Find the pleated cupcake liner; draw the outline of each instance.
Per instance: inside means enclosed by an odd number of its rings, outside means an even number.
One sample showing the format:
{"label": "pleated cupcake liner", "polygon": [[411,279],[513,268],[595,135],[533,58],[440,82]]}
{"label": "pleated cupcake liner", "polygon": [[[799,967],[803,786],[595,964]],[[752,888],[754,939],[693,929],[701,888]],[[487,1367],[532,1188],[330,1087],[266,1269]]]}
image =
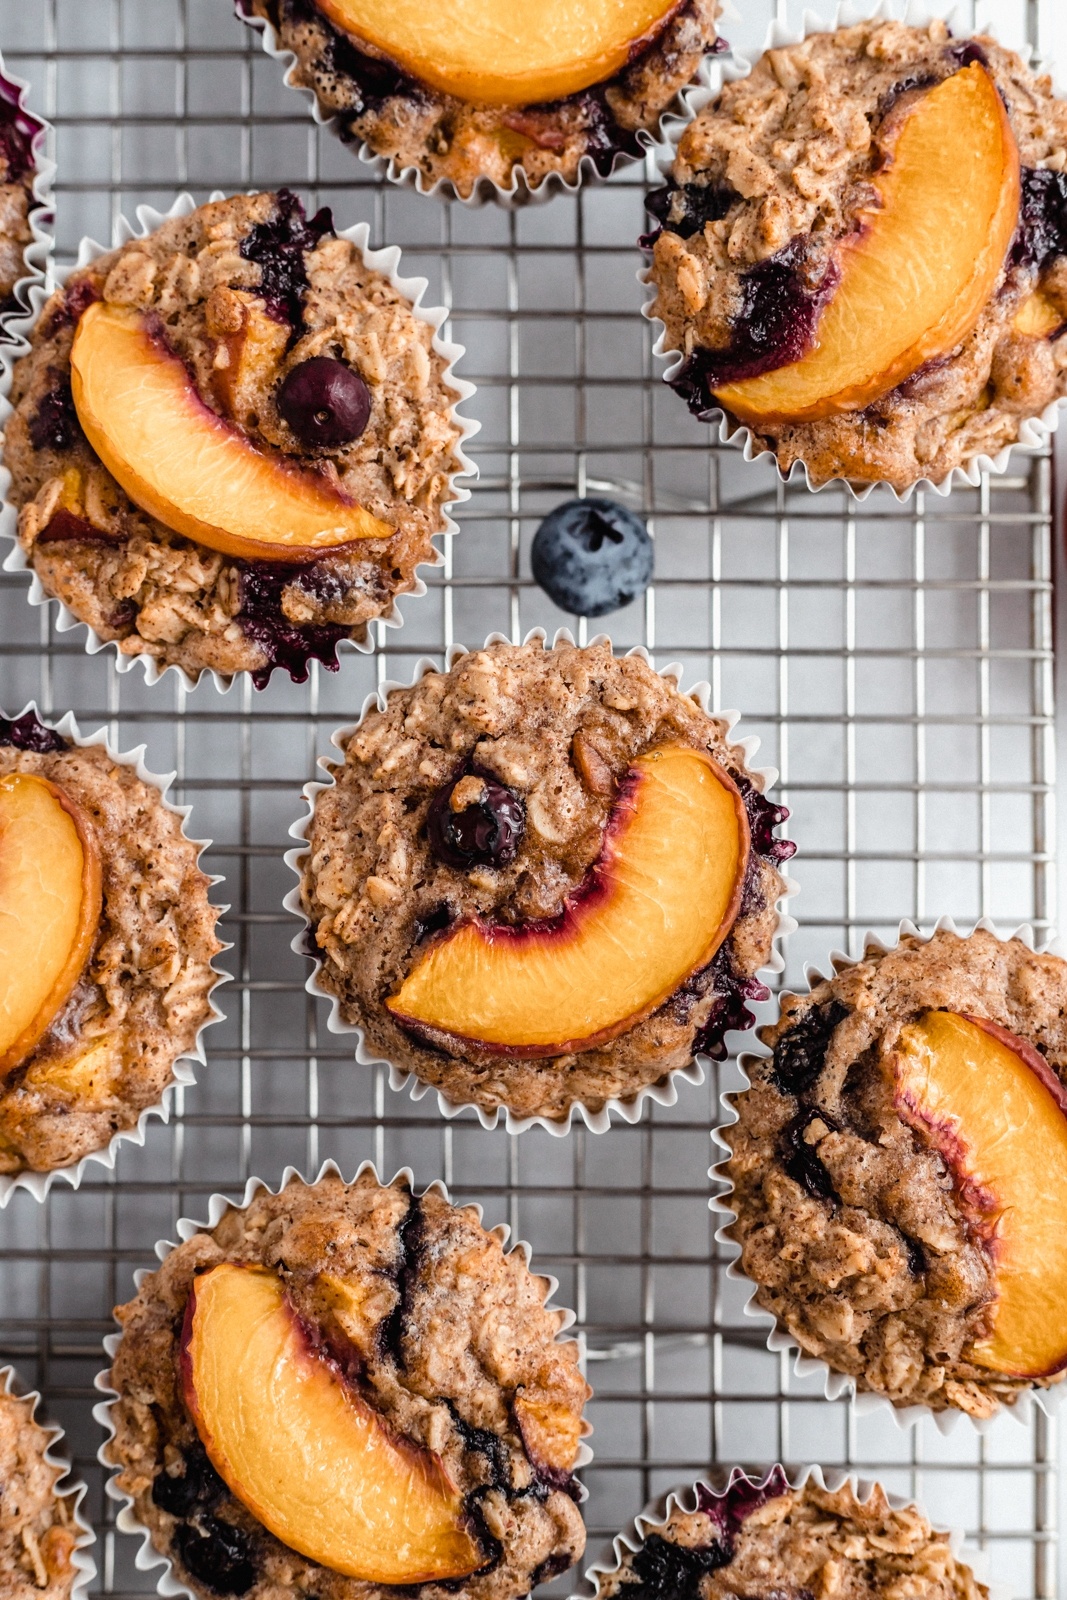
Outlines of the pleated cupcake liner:
{"label": "pleated cupcake liner", "polygon": [[[459,414],[458,408],[475,394],[475,385],[455,373],[455,364],[466,354],[463,346],[441,336],[450,312],[444,307],[422,305],[429,280],[401,275],[402,253],[399,247],[369,248],[370,225],[361,223],[337,233],[357,246],[367,267],[385,277],[397,293],[407,300],[415,316],[435,329],[431,348],[445,363],[444,380],[455,396],[449,415],[460,431],[455,451],[458,467],[449,480],[453,497],[442,513],[444,526],[433,538],[451,537],[460,531],[450,511],[470,498],[471,489],[460,480],[477,478],[478,470],[464,448],[481,427],[479,420]],[[56,631],[63,633],[82,626],[86,629],[85,651],[90,655],[112,649],[115,669],[124,674],[140,663],[148,685],[154,685],[172,671],[189,690],[210,676],[219,692],[226,693],[245,673],[225,674],[206,667],[196,678],[176,663],[162,664],[149,654],[127,655],[120,651],[118,641],[105,639],[46,590],[17,539],[18,508],[10,501],[11,474],[0,460],[0,534],[13,544],[2,564],[2,571],[31,573],[27,599],[32,606],[57,606]],[[122,215],[115,224],[113,242],[109,247],[83,236],[74,265],[55,272],[56,283],[61,286],[74,272],[134,238],[146,238],[167,221],[189,215],[199,205],[189,193],[181,192],[165,213],[144,204],[136,208],[136,228]],[[12,414],[10,401],[14,364],[30,350],[29,336],[52,289],[36,281],[29,286],[30,313],[12,317],[6,330],[13,343],[7,348],[0,347],[0,430]],[[428,589],[418,570],[443,567],[445,558],[435,543],[432,555],[417,564],[412,586],[393,597],[389,609],[368,622],[364,640],[339,640],[338,652],[373,653],[378,623],[395,630],[404,624],[398,601],[421,598]],[[219,189],[210,195],[212,202],[227,198]]]}
{"label": "pleated cupcake liner", "polygon": [[71,1562],[76,1574],[70,1593],[70,1600],[84,1600],[98,1572],[92,1550],[96,1542],[95,1532],[84,1514],[83,1505],[87,1492],[87,1485],[78,1478],[59,1488],[66,1476],[73,1474],[71,1462],[60,1450],[65,1438],[64,1431],[58,1425],[44,1421],[36,1415],[41,1399],[40,1391],[25,1389],[13,1367],[9,1365],[0,1369],[0,1394],[12,1397],[25,1409],[27,1420],[43,1430],[48,1440],[43,1461],[55,1471],[54,1490],[56,1497],[68,1501],[72,1521],[76,1531],[76,1543],[71,1555]]}
{"label": "pleated cupcake liner", "polygon": [[[992,1416],[976,1418],[957,1408],[936,1409],[922,1402],[898,1407],[884,1394],[859,1389],[855,1378],[835,1369],[822,1359],[805,1353],[798,1340],[756,1301],[757,1284],[742,1270],[739,1247],[725,1231],[738,1217],[730,1199],[735,1188],[725,1168],[731,1151],[724,1134],[740,1120],[731,1098],[750,1090],[749,1065],[768,1059],[746,1051],[738,1062],[744,1081],[741,1087],[720,1095],[721,1121],[711,1134],[713,1144],[723,1151],[723,1158],[710,1167],[709,1175],[720,1188],[708,1203],[711,1210],[727,1219],[714,1233],[717,1241],[736,1253],[726,1270],[726,1277],[748,1284],[754,1291],[742,1309],[746,1320],[767,1329],[766,1348],[776,1354],[783,1352],[794,1354],[793,1371],[799,1379],[821,1378],[826,1400],[849,1399],[858,1417],[888,1413],[903,1432],[912,1428],[929,1416],[941,1434],[947,1436],[961,1426],[971,1426],[980,1434],[986,1433],[1000,1417],[1007,1415],[1028,1426],[1035,1405],[1050,1416],[1060,1413],[1067,1399],[1067,1372],[1048,1388],[1033,1387],[1021,1391],[1014,1403],[1000,1405]],[[907,918],[900,922],[896,941],[889,945],[869,931],[864,937],[863,952],[885,953],[897,948],[905,937],[929,941],[934,933],[943,931],[965,939],[982,930],[1003,941],[1016,938],[1036,953],[1047,953],[1067,959],[1067,946],[1055,939],[1038,946],[1031,925],[1022,925],[1002,936],[988,918],[982,918],[962,933],[951,916],[939,918],[932,933],[924,934]],[[861,963],[865,956],[853,957],[841,951],[829,952],[829,975],[810,965],[805,971],[810,991],[827,977]],[[788,990],[779,997],[781,1002],[793,995]]]}
{"label": "pleated cupcake liner", "polygon": [[[315,964],[304,985],[308,993],[329,1002],[328,1031],[354,1039],[355,1062],[361,1067],[387,1066],[389,1087],[395,1092],[408,1092],[413,1103],[435,1094],[439,1113],[448,1121],[472,1111],[483,1129],[491,1132],[502,1125],[508,1134],[519,1134],[535,1127],[562,1138],[579,1122],[595,1135],[607,1132],[613,1120],[635,1125],[641,1118],[646,1102],[669,1108],[677,1103],[680,1082],[699,1086],[706,1080],[702,1056],[697,1057],[628,1097],[611,1096],[598,1111],[575,1101],[564,1118],[553,1119],[543,1115],[519,1116],[503,1105],[490,1110],[470,1102],[452,1100],[411,1071],[371,1051],[362,1026],[344,1020],[341,999],[322,985],[323,959],[311,953],[309,936],[311,928],[301,900],[301,863],[307,852],[309,832],[319,794],[336,785],[334,777],[325,780],[308,782],[302,792],[308,813],[290,827],[290,836],[301,842],[285,854],[285,861],[299,881],[283,900],[283,906],[300,920],[301,930],[292,941],[293,950]],[[358,719],[334,731],[330,744],[342,754],[348,741],[372,711],[386,709],[390,692],[411,687],[439,666],[432,658],[421,657],[409,681],[387,680],[365,700]],[[800,889],[795,881],[782,875],[784,888],[776,904],[776,925],[767,962],[759,973],[774,976],[785,968],[779,943],[797,928],[797,921],[780,907]],[[743,751],[745,772],[760,793],[766,793],[778,780],[777,768],[752,766],[760,744],[759,737],[749,736],[729,740]],[[722,728],[724,736],[731,737],[741,712],[712,710],[710,684],[702,680],[686,691]],[[656,671],[674,687],[679,687],[684,668],[673,662]],[[446,673],[469,650],[457,643],[446,654],[444,666]],[[568,628],[556,631],[550,649],[576,643]],[[547,640],[546,630],[537,627],[526,634],[521,643]],[[481,648],[512,641],[504,633],[492,632]],[[626,652],[654,666],[648,652],[640,645]],[[588,643],[612,645],[610,636],[602,632]],[[332,757],[323,757],[317,764],[323,768]]]}
{"label": "pleated cupcake liner", "polygon": [[[748,462],[767,458],[774,463],[778,482],[803,487],[813,493],[843,489],[851,499],[862,503],[877,488],[887,488],[899,504],[907,504],[919,489],[945,497],[956,487],[979,488],[983,475],[1005,476],[1017,455],[1027,456],[1042,449],[1058,429],[1067,395],[1050,402],[1039,415],[1020,419],[1019,437],[992,456],[980,452],[936,482],[923,476],[902,490],[882,480],[858,483],[839,476],[813,484],[806,461],[797,460],[785,471],[778,463],[772,446],[763,443],[757,432],[719,408],[710,408],[707,424],[717,441],[739,451]],[[811,35],[828,33],[869,20],[898,20],[915,27],[924,27],[934,20],[943,20],[964,38],[974,32],[958,5],[944,12],[929,9],[917,0],[880,0],[872,7],[839,0],[831,21],[805,10],[801,28],[794,28],[775,18],[769,26],[763,52],[801,43]],[[665,364],[661,377],[668,386],[678,376],[686,360],[685,353],[669,343],[666,325],[654,312],[657,294],[650,263],[637,271],[638,282],[649,291],[640,312],[656,331],[651,353]],[[694,117],[715,97],[725,84],[749,76],[753,64],[740,55],[722,61],[713,87],[693,99]],[[668,181],[684,126],[671,131],[669,149],[660,161],[662,182]],[[1030,59],[1031,68],[1041,71],[1041,63]],[[984,26],[982,31],[993,35],[993,28]]]}
{"label": "pleated cupcake liner", "polygon": [[[880,1487],[894,1510],[916,1509],[926,1517],[923,1507],[914,1499],[886,1490],[882,1485],[855,1472],[813,1464],[786,1466],[774,1463],[759,1466],[722,1468],[711,1474],[714,1483],[703,1479],[693,1484],[681,1486],[655,1497],[623,1532],[616,1536],[602,1557],[585,1570],[583,1586],[571,1600],[588,1600],[598,1594],[598,1578],[612,1578],[620,1569],[626,1557],[640,1550],[650,1534],[660,1532],[675,1511],[690,1513],[697,1510],[699,1491],[716,1500],[726,1500],[737,1485],[761,1490],[776,1472],[781,1473],[792,1490],[800,1492],[809,1481],[821,1490],[833,1493],[849,1484],[861,1505]],[[989,1600],[1011,1600],[1011,1591],[1001,1584],[989,1584],[987,1553],[968,1544],[960,1529],[930,1521],[934,1533],[948,1534],[952,1556],[969,1567],[975,1578],[989,1587]]]}
{"label": "pleated cupcake liner", "polygon": [[[0,1210],[6,1207],[16,1192],[25,1191],[41,1202],[59,1179],[78,1189],[92,1164],[114,1171],[120,1147],[125,1143],[144,1147],[151,1120],[169,1121],[178,1090],[193,1086],[197,1082],[195,1064],[207,1064],[203,1038],[205,1030],[224,1017],[213,997],[220,984],[230,981],[231,975],[217,968],[213,960],[209,968],[215,976],[209,995],[209,1013],[197,1031],[193,1045],[173,1062],[172,1079],[157,1102],[141,1111],[135,1124],[114,1134],[107,1145],[89,1153],[69,1165],[43,1172],[27,1170],[12,1174],[0,1174]],[[35,701],[29,702],[17,716],[31,714],[79,748],[102,747],[114,763],[134,770],[139,779],[157,791],[165,808],[180,820],[182,836],[197,847],[197,861],[213,841],[192,838],[185,829],[194,807],[176,804],[166,797],[177,773],[154,774],[145,764],[146,745],[142,744],[124,753],[114,747],[103,728],[83,735],[73,714],[69,712],[55,722],[39,715]],[[220,875],[207,875],[210,888],[224,881]],[[213,907],[221,919],[228,907]],[[221,953],[232,947],[224,943]]]}
{"label": "pleated cupcake liner", "polygon": [[23,314],[30,301],[30,292],[33,285],[47,286],[49,269],[54,249],[54,240],[51,230],[54,225],[54,202],[52,190],[56,169],[55,162],[45,153],[53,138],[52,125],[27,104],[32,85],[8,70],[0,53],[0,97],[17,107],[17,114],[30,138],[34,157],[34,172],[32,184],[32,201],[28,221],[32,236],[24,250],[24,275],[17,281],[13,292],[18,304],[0,315],[0,343],[10,336],[6,330],[13,320]]}
{"label": "pleated cupcake liner", "polygon": [[[121,1341],[122,1333],[111,1333],[102,1342],[110,1364],[95,1377],[95,1388],[106,1397],[93,1407],[93,1416],[107,1434],[96,1456],[109,1475],[104,1484],[108,1498],[120,1505],[115,1524],[121,1531],[141,1538],[134,1565],[142,1572],[163,1568],[155,1583],[158,1594],[167,1598],[182,1596],[189,1600],[203,1600],[199,1594],[177,1578],[170,1558],[153,1545],[151,1532],[136,1515],[133,1497],[117,1485],[120,1470],[109,1457],[109,1448],[117,1433],[112,1411],[120,1395],[111,1383],[111,1365]],[[197,1233],[212,1231],[229,1211],[244,1211],[261,1192],[278,1194],[292,1181],[309,1182],[295,1166],[286,1166],[276,1189],[256,1175],[247,1179],[241,1199],[236,1201],[217,1191],[210,1196],[205,1221],[182,1217],[176,1224],[177,1241],[159,1240],[154,1249],[159,1262]],[[561,1316],[556,1342],[575,1342],[562,1338],[576,1321],[574,1311],[551,1304],[560,1284],[552,1274],[533,1273],[538,1282],[544,1285],[543,1307]],[[404,1181],[418,1199],[432,1192],[455,1206],[447,1186],[439,1179],[417,1189],[412,1168],[402,1167],[388,1182]],[[583,1418],[581,1439],[573,1471],[577,1474],[591,1462],[594,1453],[587,1442],[593,1426]],[[335,1161],[325,1160],[311,1181],[312,1186],[331,1176],[346,1181]],[[524,1240],[516,1240],[506,1254],[520,1253],[527,1268],[532,1271],[532,1247]],[[369,1173],[379,1185],[386,1186],[373,1161],[362,1161],[351,1182]],[[512,1231],[505,1223],[486,1230],[506,1248]],[[150,1268],[134,1272],[134,1286],[138,1292]],[[588,1499],[588,1491],[579,1479],[579,1504]],[[476,1204],[471,1207],[484,1227],[482,1206]]]}

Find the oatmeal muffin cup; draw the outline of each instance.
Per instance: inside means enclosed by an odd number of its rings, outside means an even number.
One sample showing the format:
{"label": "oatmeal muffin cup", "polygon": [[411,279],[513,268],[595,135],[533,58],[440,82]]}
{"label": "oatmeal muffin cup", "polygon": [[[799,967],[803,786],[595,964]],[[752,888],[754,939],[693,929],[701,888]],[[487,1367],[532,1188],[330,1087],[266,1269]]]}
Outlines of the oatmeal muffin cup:
{"label": "oatmeal muffin cup", "polygon": [[24,103],[30,86],[8,72],[0,54],[0,339],[8,318],[27,309],[30,283],[44,283],[46,266],[52,246],[51,182],[56,168],[44,152],[50,126]]}
{"label": "oatmeal muffin cup", "polygon": [[561,632],[550,649],[539,629],[520,646],[494,634],[480,651],[451,651],[444,673],[423,661],[412,685],[387,685],[366,703],[361,720],[332,737],[343,759],[321,762],[331,781],[305,789],[310,815],[291,830],[304,843],[286,857],[301,882],[285,902],[307,925],[294,946],[317,961],[308,990],[332,999],[331,1029],[358,1033],[356,1061],[390,1063],[392,1087],[437,1092],[445,1116],[472,1105],[484,1125],[565,1133],[573,1115],[605,1132],[612,1113],[636,1121],[645,1095],[673,1105],[679,1075],[702,1082],[698,1053],[722,1059],[727,1031],[753,1025],[746,1001],[768,998],[757,972],[781,969],[774,938],[794,925],[776,906],[791,886],[777,871],[795,847],[774,835],[789,813],[765,798],[776,772],[750,766],[759,741],[730,739],[736,715],[709,713],[707,684],[681,693],[678,668],[655,672],[642,650],[617,658],[606,635],[581,648]]}
{"label": "oatmeal muffin cup", "polygon": [[161,1268],[139,1276],[137,1296],[115,1312],[123,1332],[105,1341],[113,1364],[96,1382],[110,1397],[94,1413],[110,1434],[99,1459],[118,1474],[106,1484],[110,1497],[123,1502],[118,1527],[143,1536],[139,1567],[167,1565],[160,1592],[196,1596],[290,1594],[336,1600],[411,1593],[432,1600],[458,1593],[476,1600],[516,1600],[581,1557],[585,1537],[574,1470],[590,1459],[581,1412],[590,1391],[578,1368],[578,1345],[559,1336],[574,1317],[549,1305],[555,1281],[532,1274],[526,1245],[506,1251],[507,1228],[485,1229],[478,1206],[454,1207],[439,1183],[416,1195],[407,1170],[383,1186],[369,1162],[349,1185],[330,1162],[310,1185],[290,1167],[277,1194],[253,1178],[239,1206],[213,1195],[207,1223],[179,1222],[180,1245],[160,1244]]}
{"label": "oatmeal muffin cup", "polygon": [[437,336],[446,312],[419,308],[426,281],[399,277],[399,250],[369,251],[366,224],[338,235],[326,208],[309,218],[297,197],[284,191],[215,199],[200,208],[184,195],[166,216],[143,209],[139,235],[123,224],[113,251],[84,241],[77,266],[50,301],[34,291],[34,317],[13,324],[23,337],[6,363],[4,461],[10,480],[0,529],[17,541],[5,567],[33,570],[31,601],[60,600],[63,626],[88,624],[90,651],[115,643],[121,668],[140,657],[152,682],[173,665],[192,683],[208,669],[222,688],[243,671],[261,688],[279,666],[303,682],[313,659],[334,670],[341,642],[363,646],[373,619],[399,624],[396,596],[425,591],[416,567],[441,561],[431,539],[455,528],[445,508],[468,493],[453,480],[471,470],[461,445],[477,426],[454,412],[472,388],[451,374],[460,349]]}
{"label": "oatmeal muffin cup", "polygon": [[774,1321],[770,1349],[800,1348],[798,1371],[825,1374],[828,1398],[853,1390],[864,1409],[888,1403],[905,1426],[928,1410],[946,1427],[961,1414],[983,1424],[1003,1410],[1025,1417],[1031,1395],[1048,1410],[1062,1403],[1067,1362],[1067,1269],[1060,1243],[1067,1206],[1067,964],[1057,953],[1034,951],[1025,929],[1003,940],[984,922],[964,936],[945,918],[928,938],[904,922],[898,944],[888,949],[870,935],[861,960],[835,955],[831,977],[812,972],[810,993],[782,996],[780,1020],[759,1032],[772,1054],[741,1059],[749,1087],[723,1099],[734,1120],[713,1136],[729,1155],[712,1173],[730,1187],[712,1206],[732,1217],[718,1236],[741,1247],[731,1272],[756,1286],[749,1314]]}
{"label": "oatmeal muffin cup", "polygon": [[857,1600],[920,1594],[930,1600],[1002,1600],[977,1574],[985,1569],[984,1555],[964,1548],[961,1534],[934,1528],[918,1506],[884,1490],[882,1485],[815,1466],[789,1471],[778,1465],[750,1473],[738,1468],[657,1499],[613,1542],[613,1563],[593,1566],[586,1573],[586,1588],[598,1600],[737,1600],[738,1596],[796,1597],[834,1594]]}
{"label": "oatmeal muffin cup", "polygon": [[772,452],[783,478],[797,471],[814,489],[840,479],[859,494],[882,482],[904,497],[922,480],[946,493],[954,480],[977,485],[982,470],[1005,471],[1013,444],[1038,445],[1055,427],[1067,380],[1067,106],[1050,83],[990,37],[954,38],[942,20],[907,25],[880,12],[870,20],[797,36],[774,27],[770,47],[747,75],[727,83],[679,135],[665,186],[648,197],[655,228],[642,242],[651,252],[647,314],[661,329],[656,349],[671,362],[664,376],[695,413],[754,456]]}
{"label": "oatmeal muffin cup", "polygon": [[236,0],[236,13],[262,32],[265,51],[287,65],[286,82],[309,93],[317,121],[330,125],[393,182],[411,182],[423,193],[519,204],[609,173],[624,162],[638,159],[661,138],[670,119],[691,116],[686,90],[701,83],[707,56],[729,48],[717,35],[718,0],[548,0],[523,10],[497,0],[457,0],[442,13],[409,0]]}
{"label": "oatmeal muffin cup", "polygon": [[191,1062],[204,1060],[201,1030],[220,1015],[210,997],[222,976],[211,963],[224,947],[215,935],[219,912],[207,898],[213,882],[197,864],[205,843],[185,836],[188,812],[165,799],[169,781],[146,770],[140,749],[119,754],[100,733],[83,737],[70,713],[53,726],[40,719],[33,704],[16,718],[0,717],[0,1207],[21,1187],[42,1200],[58,1175],[77,1188],[91,1160],[113,1169],[122,1139],[143,1143],[150,1115],[168,1116],[172,1088],[196,1081]]}
{"label": "oatmeal muffin cup", "polygon": [[38,1392],[22,1393],[13,1367],[0,1368],[0,1481],[4,1486],[0,1504],[0,1595],[5,1600],[81,1600],[97,1571],[89,1550],[96,1537],[79,1509],[86,1492],[83,1482],[65,1483],[71,1471],[70,1462],[55,1452],[64,1437],[60,1428],[37,1421]]}

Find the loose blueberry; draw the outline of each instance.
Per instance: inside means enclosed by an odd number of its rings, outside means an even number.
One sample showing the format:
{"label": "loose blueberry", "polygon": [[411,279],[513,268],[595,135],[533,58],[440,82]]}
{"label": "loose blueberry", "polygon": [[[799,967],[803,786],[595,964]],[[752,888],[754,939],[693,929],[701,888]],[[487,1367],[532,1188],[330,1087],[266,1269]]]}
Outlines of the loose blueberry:
{"label": "loose blueberry", "polygon": [[[465,772],[441,789],[431,803],[427,818],[427,834],[433,854],[445,864],[464,871],[476,865],[505,866],[515,860],[525,829],[525,812],[522,802],[515,793],[487,774],[476,772]],[[451,803],[453,794],[460,782],[481,786],[480,796],[459,810],[454,810]]]}
{"label": "loose blueberry", "polygon": [[181,1563],[192,1577],[207,1588],[220,1595],[242,1595],[252,1588],[257,1576],[250,1539],[243,1531],[214,1517],[203,1517],[199,1527],[189,1523],[180,1524],[174,1531],[174,1543]]}
{"label": "loose blueberry", "polygon": [[277,396],[278,411],[297,437],[306,445],[324,447],[345,445],[360,437],[366,428],[370,416],[371,400],[367,385],[358,373],[342,362],[326,356],[316,356],[293,367],[282,384]]}
{"label": "loose blueberry", "polygon": [[171,1476],[165,1471],[158,1474],[152,1484],[152,1500],[162,1511],[179,1518],[186,1518],[197,1512],[211,1511],[226,1493],[226,1486],[201,1447],[194,1446],[185,1452],[184,1471],[181,1476]]}
{"label": "loose blueberry", "polygon": [[596,617],[626,606],[647,588],[653,573],[653,544],[643,521],[625,507],[605,498],[571,500],[556,508],[542,522],[532,543],[531,561],[534,578],[558,607],[573,614]]}

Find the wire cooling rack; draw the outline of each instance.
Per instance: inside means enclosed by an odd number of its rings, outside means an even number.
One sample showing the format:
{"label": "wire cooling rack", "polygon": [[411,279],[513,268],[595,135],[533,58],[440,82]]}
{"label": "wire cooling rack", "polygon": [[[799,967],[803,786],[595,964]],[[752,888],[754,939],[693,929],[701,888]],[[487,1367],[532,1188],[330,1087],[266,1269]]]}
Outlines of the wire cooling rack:
{"label": "wire cooling rack", "polygon": [[[927,926],[941,913],[1047,928],[1054,914],[1053,821],[1052,477],[1047,456],[947,500],[921,493],[904,509],[881,493],[858,506],[839,493],[785,490],[765,467],[715,447],[658,379],[635,280],[645,172],[634,167],[608,185],[512,213],[452,206],[379,184],[352,154],[318,129],[223,0],[0,0],[0,46],[56,129],[58,259],[70,260],[82,233],[106,240],[117,216],[143,202],[166,208],[175,192],[289,185],[405,251],[406,270],[424,272],[468,353],[461,370],[478,383],[480,485],[426,597],[404,604],[405,627],[305,684],[185,692],[171,676],[154,688],[83,652],[83,633],[55,634],[53,612],[27,606],[24,577],[0,576],[0,700],[10,712],[34,695],[47,713],[70,709],[126,747],[146,740],[152,769],[176,768],[178,797],[194,804],[192,832],[215,839],[207,863],[226,878],[229,984],[197,1088],[179,1093],[176,1118],[73,1192],[59,1185],[44,1206],[21,1196],[0,1216],[0,1356],[42,1389],[90,1484],[89,1510],[102,1537],[100,1587],[115,1597],[151,1589],[102,1494],[91,1389],[111,1311],[181,1214],[204,1215],[208,1193],[334,1157],[347,1172],[369,1157],[388,1175],[404,1163],[513,1225],[577,1311],[592,1383],[595,1460],[588,1473],[591,1550],[630,1519],[649,1495],[718,1461],[780,1459],[854,1464],[980,1540],[1014,1595],[1056,1593],[1056,1439],[1050,1422],[1002,1420],[980,1439],[965,1425],[945,1439],[927,1425],[909,1433],[826,1401],[746,1328],[708,1210],[709,1126],[732,1063],[642,1122],[601,1137],[489,1134],[392,1093],[380,1072],[356,1067],[309,996],[281,900],[291,881],[280,857],[316,756],[379,680],[410,677],[417,656],[487,635],[569,623],[529,580],[528,543],[541,514],[571,495],[602,491],[646,512],[657,539],[657,578],[644,601],[609,619],[617,645],[647,644],[659,663],[683,661],[687,682],[709,677],[719,706],[737,706],[782,772],[802,889],[786,979],[799,985],[805,964],[908,916]],[[998,0],[977,13],[1013,44],[1064,23],[1053,7]],[[724,31],[753,56],[770,20],[771,0],[748,0]]]}

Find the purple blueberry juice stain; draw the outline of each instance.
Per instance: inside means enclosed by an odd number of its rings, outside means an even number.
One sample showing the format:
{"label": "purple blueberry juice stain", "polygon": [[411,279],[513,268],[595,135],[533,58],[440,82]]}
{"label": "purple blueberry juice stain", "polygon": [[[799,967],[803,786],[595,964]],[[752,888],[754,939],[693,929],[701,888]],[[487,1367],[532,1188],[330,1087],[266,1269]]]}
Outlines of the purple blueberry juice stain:
{"label": "purple blueberry juice stain", "polygon": [[282,593],[286,586],[294,584],[321,602],[340,598],[344,588],[337,576],[317,566],[302,568],[286,563],[239,563],[240,605],[237,620],[246,636],[268,654],[268,664],[252,672],[252,681],[258,690],[266,687],[275,669],[286,670],[296,684],[307,681],[309,661],[317,660],[329,671],[338,671],[337,645],[350,634],[348,626],[328,623],[297,625],[287,620],[282,609]]}
{"label": "purple blueberry juice stain", "polygon": [[10,746],[20,750],[35,753],[55,753],[69,748],[69,743],[56,731],[45,726],[31,710],[16,719],[0,718],[0,745]]}
{"label": "purple blueberry juice stain", "polygon": [[634,1580],[628,1580],[622,1590],[628,1600],[700,1600],[703,1577],[727,1567],[733,1559],[736,1538],[745,1520],[766,1503],[790,1491],[783,1469],[776,1466],[761,1485],[743,1476],[737,1476],[722,1495],[699,1484],[696,1491],[697,1511],[708,1517],[715,1529],[714,1542],[700,1546],[681,1545],[655,1532],[648,1534],[628,1563]]}
{"label": "purple blueberry juice stain", "polygon": [[240,253],[243,258],[259,265],[261,270],[260,290],[268,315],[296,330],[301,326],[303,300],[308,288],[305,254],[315,249],[321,240],[334,232],[332,213],[328,207],[322,207],[311,220],[307,218],[303,204],[295,194],[284,188],[277,191],[275,213],[269,220],[252,227],[241,242]]}
{"label": "purple blueberry juice stain", "polygon": [[16,182],[35,169],[34,140],[41,130],[40,124],[19,106],[19,88],[0,75],[0,157],[6,165],[6,182]]}
{"label": "purple blueberry juice stain", "polygon": [[755,977],[738,974],[733,965],[728,938],[705,971],[711,977],[715,995],[709,1014],[694,1039],[693,1051],[717,1061],[724,1060],[728,1053],[724,1038],[729,1031],[747,1031],[755,1026],[755,1017],[746,1002],[758,1003],[770,999],[770,990]]}
{"label": "purple blueberry juice stain", "polygon": [[703,1485],[697,1487],[697,1508],[716,1524],[721,1542],[729,1547],[732,1556],[733,1543],[744,1521],[768,1502],[790,1492],[790,1486],[782,1468],[776,1465],[761,1484],[743,1475],[736,1476],[723,1494],[716,1494]]}

